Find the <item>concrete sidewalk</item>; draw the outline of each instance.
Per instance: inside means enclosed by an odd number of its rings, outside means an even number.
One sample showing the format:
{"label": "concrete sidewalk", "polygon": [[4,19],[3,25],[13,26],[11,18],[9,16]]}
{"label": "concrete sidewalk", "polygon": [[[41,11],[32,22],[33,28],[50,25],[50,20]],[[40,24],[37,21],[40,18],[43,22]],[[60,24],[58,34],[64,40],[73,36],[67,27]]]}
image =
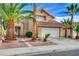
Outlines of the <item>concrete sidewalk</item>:
{"label": "concrete sidewalk", "polygon": [[57,45],[53,45],[45,46],[41,46],[31,47],[33,46],[29,47],[19,48],[5,49],[0,49],[0,55],[10,56],[13,55],[20,55],[26,53],[27,55],[32,54],[38,52],[42,53],[40,52],[45,53],[48,51],[49,52],[53,51],[51,52],[60,51],[65,51],[75,49],[79,49],[79,41],[68,39],[63,39],[65,38],[58,40],[60,39],[52,39],[51,37],[51,41],[55,43],[57,43]]}

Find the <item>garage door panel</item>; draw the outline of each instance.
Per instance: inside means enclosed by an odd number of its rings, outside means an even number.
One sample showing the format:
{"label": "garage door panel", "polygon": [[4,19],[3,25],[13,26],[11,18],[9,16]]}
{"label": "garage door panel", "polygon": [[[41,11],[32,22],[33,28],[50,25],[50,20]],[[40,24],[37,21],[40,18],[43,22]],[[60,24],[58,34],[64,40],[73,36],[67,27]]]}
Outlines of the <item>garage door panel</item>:
{"label": "garage door panel", "polygon": [[45,34],[50,34],[50,37],[59,37],[59,28],[42,28],[41,31],[41,37],[45,37]]}

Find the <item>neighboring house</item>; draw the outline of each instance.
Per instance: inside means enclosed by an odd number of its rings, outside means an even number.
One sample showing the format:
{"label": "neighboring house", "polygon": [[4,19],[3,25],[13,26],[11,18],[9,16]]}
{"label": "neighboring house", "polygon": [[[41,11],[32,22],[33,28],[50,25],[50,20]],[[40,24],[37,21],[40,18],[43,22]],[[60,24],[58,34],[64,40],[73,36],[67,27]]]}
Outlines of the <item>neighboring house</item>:
{"label": "neighboring house", "polygon": [[[79,22],[74,22],[73,26],[74,24],[73,29],[73,37],[74,39],[77,34],[75,30],[76,25],[79,24]],[[61,37],[65,37],[65,29],[62,25],[61,32]],[[71,29],[69,28],[67,28],[67,37],[70,37],[71,33],[70,32]]]}
{"label": "neighboring house", "polygon": [[73,33],[73,37],[74,39],[77,34],[75,30],[76,25],[79,24],[79,22],[74,22],[74,26]]}

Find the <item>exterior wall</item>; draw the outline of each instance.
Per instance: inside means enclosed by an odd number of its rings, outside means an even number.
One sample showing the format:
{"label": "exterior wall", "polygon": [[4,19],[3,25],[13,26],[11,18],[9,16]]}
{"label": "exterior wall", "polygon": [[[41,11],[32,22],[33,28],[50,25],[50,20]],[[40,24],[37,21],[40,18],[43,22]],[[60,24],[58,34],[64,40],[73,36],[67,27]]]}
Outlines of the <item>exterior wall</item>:
{"label": "exterior wall", "polygon": [[[59,36],[64,37],[65,35],[65,29],[61,28],[61,33],[60,31],[61,35]],[[67,29],[67,37],[71,36],[70,35],[70,29]]]}
{"label": "exterior wall", "polygon": [[15,27],[17,27],[17,26],[21,28],[20,30],[20,34],[21,36],[25,36],[26,32],[34,30],[33,29],[33,21],[31,20],[22,20],[24,21],[16,22],[15,23]]}
{"label": "exterior wall", "polygon": [[62,36],[63,38],[65,33],[63,28],[61,28],[60,31],[61,31],[60,34],[61,38]]}
{"label": "exterior wall", "polygon": [[47,16],[46,18],[47,20],[45,21],[49,22],[50,20],[50,22],[54,20],[53,19],[51,16]]}
{"label": "exterior wall", "polygon": [[74,39],[76,35],[77,35],[74,29],[73,32],[73,37]]}
{"label": "exterior wall", "polygon": [[[64,28],[61,28],[61,37],[64,37],[65,33],[66,32],[62,29]],[[76,35],[77,35],[74,29],[73,32],[73,37],[74,39]],[[67,36],[70,36],[70,30],[68,28],[67,32]]]}
{"label": "exterior wall", "polygon": [[32,31],[33,29],[33,20],[28,20],[28,31]]}
{"label": "exterior wall", "polygon": [[23,24],[23,28],[22,30],[23,32],[24,37],[25,35],[28,30],[28,20],[25,20],[21,23]]}
{"label": "exterior wall", "polygon": [[[46,21],[44,22],[49,22],[50,20],[50,23],[53,19],[51,16],[46,14],[45,12],[38,11],[37,10],[36,15],[45,16],[46,16]],[[36,19],[37,21],[39,20],[37,19]],[[51,19],[52,19],[52,20],[51,21]]]}
{"label": "exterior wall", "polygon": [[40,35],[41,31],[41,27],[38,27],[38,37],[42,37]]}

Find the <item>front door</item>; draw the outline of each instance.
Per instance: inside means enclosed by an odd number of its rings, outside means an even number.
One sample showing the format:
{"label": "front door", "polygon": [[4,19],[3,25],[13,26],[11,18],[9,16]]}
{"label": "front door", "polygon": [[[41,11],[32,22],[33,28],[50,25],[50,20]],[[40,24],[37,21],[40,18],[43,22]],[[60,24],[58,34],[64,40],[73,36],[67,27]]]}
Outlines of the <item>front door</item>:
{"label": "front door", "polygon": [[20,30],[21,28],[17,26],[15,28],[15,34],[16,36],[20,36]]}

